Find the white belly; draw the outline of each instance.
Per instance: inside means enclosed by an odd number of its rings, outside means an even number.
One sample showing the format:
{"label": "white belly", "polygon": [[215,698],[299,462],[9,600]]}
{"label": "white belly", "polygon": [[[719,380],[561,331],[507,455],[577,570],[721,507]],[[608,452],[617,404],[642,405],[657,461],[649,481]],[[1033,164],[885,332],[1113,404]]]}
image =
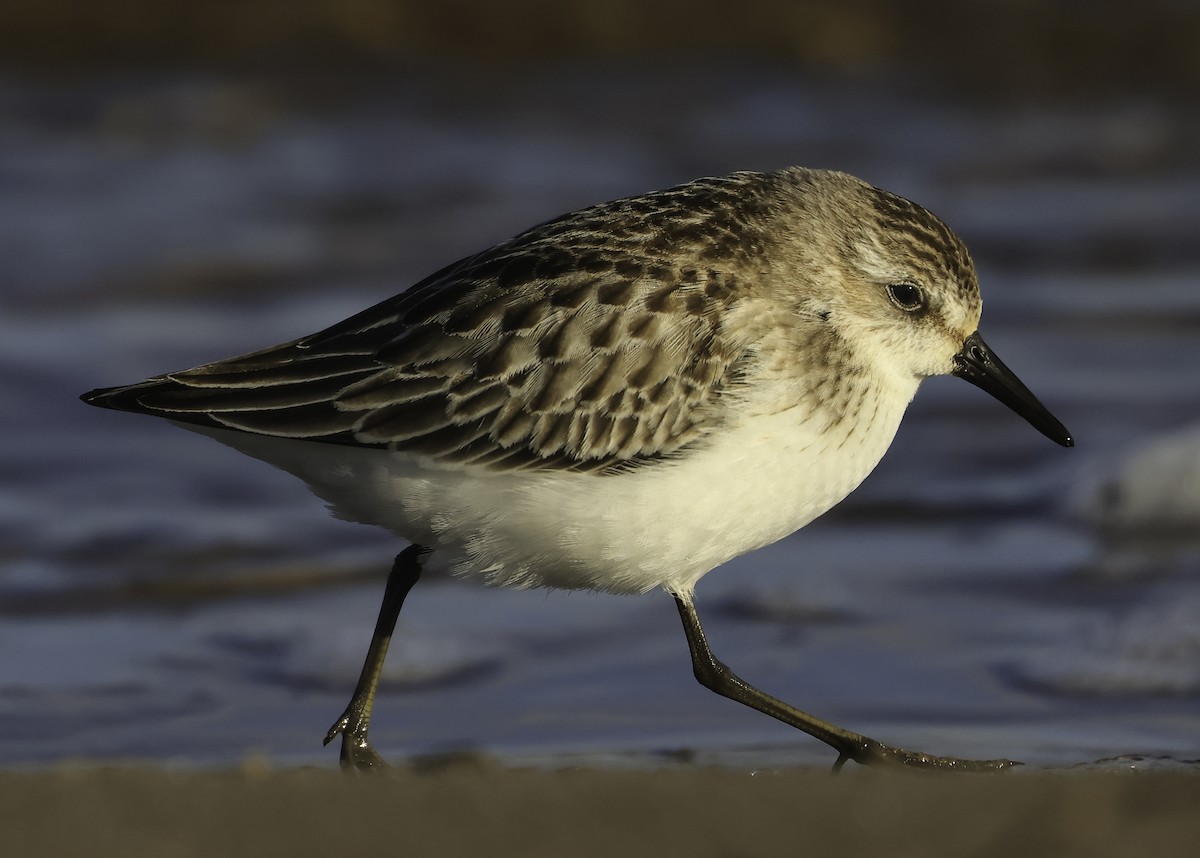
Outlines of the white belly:
{"label": "white belly", "polygon": [[910,396],[898,396],[883,404],[869,424],[824,426],[820,420],[803,420],[797,408],[745,418],[728,426],[687,457],[644,465],[627,473],[603,476],[563,471],[502,472],[430,465],[404,453],[265,437],[224,430],[196,430],[301,477],[341,518],[378,525],[434,550],[427,565],[498,585],[638,592],[661,586],[673,592],[688,592],[700,577],[723,562],[789,535],[838,503],[873,469],[890,444]]}

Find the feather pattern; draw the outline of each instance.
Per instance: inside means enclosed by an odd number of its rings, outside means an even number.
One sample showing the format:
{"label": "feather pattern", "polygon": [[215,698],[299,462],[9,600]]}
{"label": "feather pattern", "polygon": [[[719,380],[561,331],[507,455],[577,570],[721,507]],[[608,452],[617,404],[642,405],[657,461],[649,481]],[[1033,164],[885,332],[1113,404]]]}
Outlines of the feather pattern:
{"label": "feather pattern", "polygon": [[179,421],[279,437],[409,451],[444,462],[509,469],[543,468],[609,472],[677,453],[718,427],[723,412],[717,403],[736,383],[747,354],[746,344],[723,327],[735,303],[753,292],[769,237],[764,216],[775,203],[777,177],[765,174],[736,174],[589,208],[547,223],[439,271],[407,291],[316,334],[259,352],[90,394],[92,404],[155,414]]}

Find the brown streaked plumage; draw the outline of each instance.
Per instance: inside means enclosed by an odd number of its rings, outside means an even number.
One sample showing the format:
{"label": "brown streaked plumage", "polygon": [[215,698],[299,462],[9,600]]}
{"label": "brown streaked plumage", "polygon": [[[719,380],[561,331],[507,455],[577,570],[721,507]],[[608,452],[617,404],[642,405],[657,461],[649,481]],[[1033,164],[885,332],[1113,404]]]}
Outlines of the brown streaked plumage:
{"label": "brown streaked plumage", "polygon": [[844,174],[795,168],[708,179],[567,214],[447,267],[402,293],[317,334],[251,354],[84,395],[91,404],[167,417],[298,475],[342,517],[385,526],[414,543],[396,558],[359,686],[325,741],[341,735],[343,764],[366,769],[384,764],[366,740],[376,684],[397,615],[423,568],[443,569],[496,584],[638,592],[660,585],[676,598],[697,678],[708,687],[830,743],[844,760],[946,768],[1003,769],[1009,761],[966,761],[903,751],[821,721],[747,685],[712,656],[692,604],[695,581],[724,561],[780,539],[840,502],[880,460],[922,378],[954,373],[991,392],[1056,441],[1070,445],[1068,433],[983,343],[976,331],[981,305],[974,268],[964,246],[945,224],[922,207]]}
{"label": "brown streaked plumage", "polygon": [[677,452],[720,422],[714,402],[736,376],[739,347],[720,326],[739,289],[761,288],[751,255],[770,245],[768,233],[750,228],[771,206],[771,186],[764,176],[742,174],[587,209],[544,224],[492,249],[449,266],[400,295],[323,332],[258,353],[148,380],[138,385],[96,392],[89,401],[110,407],[156,414],[185,422],[283,437],[410,450],[440,459],[502,467],[560,467],[598,471]]}

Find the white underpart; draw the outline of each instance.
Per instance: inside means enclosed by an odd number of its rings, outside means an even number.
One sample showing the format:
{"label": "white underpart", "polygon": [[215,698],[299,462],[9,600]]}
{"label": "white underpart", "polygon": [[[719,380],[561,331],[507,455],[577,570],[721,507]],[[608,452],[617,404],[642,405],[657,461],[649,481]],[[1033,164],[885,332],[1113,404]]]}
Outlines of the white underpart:
{"label": "white underpart", "polygon": [[676,593],[689,593],[699,578],[724,562],[789,535],[840,502],[874,468],[890,444],[918,382],[882,384],[862,419],[833,424],[822,414],[805,413],[802,408],[747,407],[689,455],[641,466],[627,473],[603,476],[557,470],[503,472],[438,465],[407,454],[367,448],[289,440],[182,424],[302,478],[343,519],[378,525],[433,550],[426,566],[498,585],[639,592],[659,586]]}

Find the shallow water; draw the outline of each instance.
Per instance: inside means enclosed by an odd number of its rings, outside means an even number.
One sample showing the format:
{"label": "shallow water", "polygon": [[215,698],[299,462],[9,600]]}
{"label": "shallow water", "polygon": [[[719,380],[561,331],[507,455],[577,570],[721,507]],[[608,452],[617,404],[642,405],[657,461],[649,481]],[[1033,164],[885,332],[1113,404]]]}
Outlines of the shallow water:
{"label": "shallow water", "polygon": [[[971,386],[940,378],[924,385],[884,463],[838,511],[779,544],[729,564],[699,585],[699,606],[716,652],[751,682],[806,709],[883,740],[942,753],[1071,765],[1124,754],[1200,757],[1200,519],[1191,494],[1122,457],[1200,419],[1200,243],[1200,116],[1193,110],[1135,98],[1090,104],[972,104],[893,83],[820,85],[767,69],[639,70],[561,68],[542,76],[372,78],[322,82],[186,76],[108,77],[76,84],[0,80],[0,381],[7,397],[0,462],[0,765],[42,765],[70,756],[224,763],[257,751],[284,761],[334,763],[319,741],[352,689],[396,539],[333,519],[294,479],[160,421],[90,409],[75,399],[83,391],[231,355],[314,331],[401,289],[443,264],[570,208],[703,175],[797,163],[841,168],[929,205],[965,236],[982,271],[986,339],[1075,433],[1079,447],[1062,451]],[[829,762],[825,747],[697,687],[669,598],[496,591],[436,580],[414,591],[394,642],[371,736],[392,757],[475,746],[519,759],[695,753],[706,759]]]}

